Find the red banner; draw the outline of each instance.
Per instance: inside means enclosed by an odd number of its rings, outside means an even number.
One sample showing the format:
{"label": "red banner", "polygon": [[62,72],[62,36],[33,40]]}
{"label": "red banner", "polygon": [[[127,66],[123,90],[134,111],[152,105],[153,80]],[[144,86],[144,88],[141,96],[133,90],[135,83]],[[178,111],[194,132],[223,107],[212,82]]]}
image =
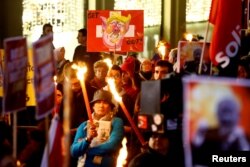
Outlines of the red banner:
{"label": "red banner", "polygon": [[9,38],[5,40],[4,41],[5,56],[4,69],[4,81],[3,88],[4,92],[3,101],[3,111],[6,112],[10,112],[19,111],[26,108],[26,98],[27,66],[27,47],[26,38],[22,37],[15,37],[13,38]]}
{"label": "red banner", "polygon": [[229,0],[213,0],[212,3],[210,14],[209,21],[214,24],[214,26],[211,44],[210,49],[210,58],[214,65],[219,65],[222,69],[228,67],[232,60],[238,53],[241,43],[240,37],[241,25],[241,18],[242,4],[241,0],[231,0],[229,4]]}
{"label": "red banner", "polygon": [[120,11],[98,10],[89,10],[88,13],[87,27],[88,31],[87,34],[87,51],[90,52],[102,52],[100,51],[107,52],[111,51],[128,52],[139,52],[143,51],[144,33],[144,29],[143,10],[130,10]]}
{"label": "red banner", "polygon": [[55,66],[53,54],[52,43],[52,34],[41,39],[34,43],[33,44],[33,53],[34,75],[34,79],[35,93],[37,105],[36,107],[37,109],[36,119],[41,119],[52,112],[54,108],[55,100],[55,87],[53,78],[55,74]]}

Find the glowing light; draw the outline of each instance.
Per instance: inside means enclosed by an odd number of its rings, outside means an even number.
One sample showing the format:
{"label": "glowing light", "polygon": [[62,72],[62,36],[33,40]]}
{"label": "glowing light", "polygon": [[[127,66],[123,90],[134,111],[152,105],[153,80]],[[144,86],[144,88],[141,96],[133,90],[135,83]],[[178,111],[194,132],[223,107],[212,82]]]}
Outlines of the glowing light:
{"label": "glowing light", "polygon": [[162,13],[161,15],[162,7],[162,1],[160,0],[153,0],[155,1],[150,0],[146,0],[140,1],[142,0],[115,0],[114,5],[114,9],[117,10],[144,10],[144,27],[147,27],[161,25]]}
{"label": "glowing light", "polygon": [[186,22],[195,22],[204,21],[208,20],[208,18],[210,11],[211,1],[213,0],[188,0],[186,3]]}
{"label": "glowing light", "polygon": [[122,147],[119,152],[119,155],[117,159],[117,166],[115,167],[123,167],[127,162],[126,160],[128,153],[126,145],[127,141],[126,136],[124,139],[123,137],[122,143]]}
{"label": "glowing light", "polygon": [[193,38],[193,35],[189,33],[185,34],[186,41],[187,40],[191,42]]}
{"label": "glowing light", "polygon": [[159,46],[158,50],[162,56],[162,59],[164,59],[166,51],[166,47],[164,45],[160,45],[162,46]]}
{"label": "glowing light", "polygon": [[114,97],[117,102],[122,102],[122,99],[118,92],[117,92],[114,79],[112,78],[107,78],[107,83],[108,81],[109,88]]}
{"label": "glowing light", "polygon": [[107,58],[103,60],[108,66],[110,70],[113,65],[111,59]]}
{"label": "glowing light", "polygon": [[53,77],[55,86],[57,85],[57,76],[56,75]]}
{"label": "glowing light", "polygon": [[16,162],[17,167],[21,167],[21,163],[18,159]]}

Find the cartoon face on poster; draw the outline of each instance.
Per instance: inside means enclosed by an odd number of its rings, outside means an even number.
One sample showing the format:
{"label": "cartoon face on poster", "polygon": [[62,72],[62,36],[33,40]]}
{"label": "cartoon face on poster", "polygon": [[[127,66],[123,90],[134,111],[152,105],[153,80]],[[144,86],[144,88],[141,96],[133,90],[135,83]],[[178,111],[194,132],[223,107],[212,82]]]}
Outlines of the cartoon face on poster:
{"label": "cartoon face on poster", "polygon": [[88,13],[87,30],[88,28],[87,37],[87,52],[112,51],[120,51],[124,52],[133,51],[143,51],[143,38],[144,34],[143,17],[143,10],[131,10],[121,11],[89,10]]}
{"label": "cartoon face on poster", "polygon": [[238,80],[226,78],[210,78],[200,77],[186,77],[183,79],[184,83],[184,95],[185,101],[184,108],[184,144],[186,161],[186,166],[189,167],[198,165],[205,166],[216,166],[212,161],[212,156],[222,152],[249,151],[250,149],[250,124],[249,120],[250,116],[249,109],[250,111],[250,102],[249,104],[250,96],[250,81],[244,80]]}
{"label": "cartoon face on poster", "polygon": [[[178,65],[177,68],[177,72],[180,72],[181,70],[185,70],[191,73],[198,73],[199,66],[200,62],[200,59],[202,54],[202,50],[204,42],[200,42],[192,41],[193,42],[187,41],[179,41],[178,46],[178,50],[177,61]],[[201,74],[209,74],[210,70],[210,66],[209,49],[210,43],[206,43],[204,52],[202,65],[201,70]]]}

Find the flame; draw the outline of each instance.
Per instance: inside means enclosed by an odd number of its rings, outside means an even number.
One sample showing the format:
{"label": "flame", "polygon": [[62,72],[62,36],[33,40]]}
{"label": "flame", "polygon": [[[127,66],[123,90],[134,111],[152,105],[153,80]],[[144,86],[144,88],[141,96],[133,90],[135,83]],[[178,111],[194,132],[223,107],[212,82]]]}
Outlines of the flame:
{"label": "flame", "polygon": [[189,33],[185,34],[186,41],[187,40],[191,42],[193,38],[193,35],[190,33]]}
{"label": "flame", "polygon": [[108,66],[110,70],[112,66],[112,62],[111,59],[107,58],[103,59],[103,60]]}
{"label": "flame", "polygon": [[84,76],[87,71],[87,67],[85,66],[81,66],[74,64],[71,66],[72,68],[77,70],[77,78],[81,81],[85,80],[84,79]]}
{"label": "flame", "polygon": [[127,143],[127,140],[125,136],[122,141],[122,147],[119,152],[119,155],[117,159],[117,163],[116,167],[122,167],[127,163],[126,159],[128,154],[126,143]]}
{"label": "flame", "polygon": [[160,45],[158,49],[161,54],[161,55],[165,55],[166,49],[167,48],[163,45],[161,45],[161,47]]}
{"label": "flame", "polygon": [[57,76],[55,75],[54,74],[53,78],[55,86],[57,85]]}
{"label": "flame", "polygon": [[108,81],[109,88],[114,97],[116,101],[121,102],[122,100],[121,96],[119,95],[116,89],[115,82],[113,78],[107,78],[107,83]]}
{"label": "flame", "polygon": [[16,162],[17,167],[21,167],[22,165],[20,161],[18,159]]}

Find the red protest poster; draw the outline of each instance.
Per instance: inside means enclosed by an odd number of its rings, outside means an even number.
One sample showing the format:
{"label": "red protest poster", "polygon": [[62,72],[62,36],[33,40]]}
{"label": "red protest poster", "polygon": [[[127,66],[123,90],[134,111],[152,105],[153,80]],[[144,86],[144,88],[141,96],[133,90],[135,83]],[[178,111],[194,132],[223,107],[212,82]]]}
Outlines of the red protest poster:
{"label": "red protest poster", "polygon": [[34,43],[33,44],[33,53],[34,75],[34,82],[36,101],[37,105],[36,107],[37,111],[36,115],[36,119],[42,119],[53,111],[55,100],[55,86],[53,78],[55,74],[55,66],[53,54],[53,49],[51,44],[52,42],[52,35],[50,35],[40,39]]}
{"label": "red protest poster", "polygon": [[10,112],[21,111],[19,110],[25,109],[26,105],[26,98],[27,66],[27,45],[26,38],[22,37],[15,37],[11,38],[8,38],[4,40],[5,57],[4,66],[3,64],[4,69],[3,72],[4,76],[3,91],[4,91],[3,96],[3,112],[7,113]]}
{"label": "red protest poster", "polygon": [[249,109],[250,111],[250,81],[230,78],[221,78],[215,77],[211,78],[205,77],[189,77],[191,76],[183,78],[184,84],[184,120],[183,124],[186,164],[187,167],[200,166],[218,166],[212,160],[213,155],[236,156],[238,152],[245,151],[250,151],[250,124],[249,120],[250,116]]}
{"label": "red protest poster", "polygon": [[[199,66],[202,53],[203,46],[204,42],[200,42],[192,41],[193,42],[187,41],[179,41],[178,45],[177,64],[177,72],[180,72],[181,70],[185,70],[188,72],[193,73],[197,73],[198,75]],[[209,74],[210,72],[210,66],[211,62],[209,56],[209,51],[210,43],[206,43],[205,45],[204,54],[202,59],[202,63],[201,74]]]}
{"label": "red protest poster", "polygon": [[107,10],[89,10],[87,16],[88,17],[87,22],[87,52],[107,52],[112,51],[117,52],[115,51],[124,52],[139,52],[143,51],[144,33],[144,27],[143,10],[124,10],[119,11],[117,10],[113,11]]}

